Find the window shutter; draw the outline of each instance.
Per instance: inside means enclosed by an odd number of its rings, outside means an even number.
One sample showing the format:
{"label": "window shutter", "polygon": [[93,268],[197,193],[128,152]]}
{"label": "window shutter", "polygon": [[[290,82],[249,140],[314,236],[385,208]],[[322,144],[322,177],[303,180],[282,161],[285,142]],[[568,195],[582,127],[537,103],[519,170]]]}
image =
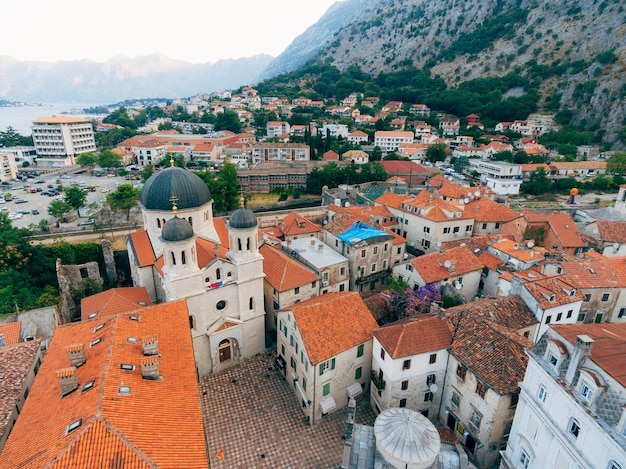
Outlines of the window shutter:
{"label": "window shutter", "polygon": [[331,363],[331,370],[334,370],[335,368],[335,359],[333,356]]}
{"label": "window shutter", "polygon": [[319,367],[319,374],[320,376],[323,375],[324,371],[324,363],[321,363]]}

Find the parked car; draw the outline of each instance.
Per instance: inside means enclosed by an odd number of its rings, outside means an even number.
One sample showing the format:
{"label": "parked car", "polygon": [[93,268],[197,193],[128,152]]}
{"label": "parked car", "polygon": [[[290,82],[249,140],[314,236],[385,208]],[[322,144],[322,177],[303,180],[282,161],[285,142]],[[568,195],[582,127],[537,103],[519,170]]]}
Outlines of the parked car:
{"label": "parked car", "polygon": [[41,184],[45,182],[43,179],[38,179],[34,181],[36,184]]}
{"label": "parked car", "polygon": [[84,220],[79,223],[80,226],[93,225],[95,222],[95,220],[91,219],[86,219],[88,220]]}
{"label": "parked car", "polygon": [[14,199],[15,204],[18,204],[27,203],[29,202],[25,199]]}
{"label": "parked car", "polygon": [[38,215],[40,213],[38,209],[33,209],[31,213],[34,215]]}

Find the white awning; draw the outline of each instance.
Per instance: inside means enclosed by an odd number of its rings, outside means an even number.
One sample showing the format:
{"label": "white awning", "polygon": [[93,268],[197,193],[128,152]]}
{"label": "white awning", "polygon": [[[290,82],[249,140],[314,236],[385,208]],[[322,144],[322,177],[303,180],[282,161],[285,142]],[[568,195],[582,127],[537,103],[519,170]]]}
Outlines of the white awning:
{"label": "white awning", "polygon": [[347,387],[347,393],[348,397],[352,397],[353,398],[359,396],[362,392],[363,390],[361,384],[358,382],[356,382]]}
{"label": "white awning", "polygon": [[327,396],[323,398],[322,398],[320,402],[320,406],[323,414],[327,413],[336,408],[336,404],[334,400],[331,396]]}
{"label": "white awning", "polygon": [[303,402],[303,406],[305,406],[305,407],[310,404],[310,401],[306,395],[305,391],[304,390],[298,381],[295,381],[295,386],[299,392],[302,398]]}

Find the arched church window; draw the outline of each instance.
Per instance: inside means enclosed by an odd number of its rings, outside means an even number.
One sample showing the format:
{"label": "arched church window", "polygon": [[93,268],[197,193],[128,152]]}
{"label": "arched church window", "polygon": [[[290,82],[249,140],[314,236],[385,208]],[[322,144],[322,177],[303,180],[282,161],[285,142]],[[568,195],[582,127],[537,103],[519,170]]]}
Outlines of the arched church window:
{"label": "arched church window", "polygon": [[249,302],[249,309],[252,310],[254,309],[254,297],[250,297]]}
{"label": "arched church window", "polygon": [[157,220],[157,228],[161,228],[161,221],[158,217]]}
{"label": "arched church window", "polygon": [[237,238],[238,246],[238,251],[242,251],[242,245],[241,238]]}
{"label": "arched church window", "polygon": [[217,280],[221,280],[221,269],[217,268],[219,269],[216,269],[216,278]]}
{"label": "arched church window", "polygon": [[181,261],[182,265],[186,265],[186,253],[187,252],[183,251],[181,253]]}
{"label": "arched church window", "polygon": [[247,251],[250,251],[251,247],[251,242],[250,238],[247,238]]}
{"label": "arched church window", "polygon": [[176,265],[176,260],[174,252],[169,253],[171,254],[171,261],[172,265]]}
{"label": "arched church window", "polygon": [[194,315],[190,315],[189,318],[189,325],[191,329],[195,329],[196,327],[195,321],[195,317]]}
{"label": "arched church window", "polygon": [[189,217],[188,220],[189,224],[192,226],[193,226],[192,217]]}

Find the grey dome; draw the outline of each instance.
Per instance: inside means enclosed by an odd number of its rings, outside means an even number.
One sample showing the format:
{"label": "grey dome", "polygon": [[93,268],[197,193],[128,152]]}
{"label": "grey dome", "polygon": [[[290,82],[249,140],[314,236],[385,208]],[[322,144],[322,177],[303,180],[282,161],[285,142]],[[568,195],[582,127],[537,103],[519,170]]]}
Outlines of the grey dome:
{"label": "grey dome", "polygon": [[145,183],[141,191],[140,200],[142,204],[146,209],[153,210],[172,210],[172,195],[176,196],[176,205],[178,209],[197,208],[211,201],[211,194],[205,182],[199,177],[190,171],[177,167],[169,167],[154,173]]}
{"label": "grey dome", "polygon": [[229,220],[229,227],[236,229],[245,229],[252,228],[257,226],[257,220],[256,216],[252,210],[241,207],[234,212],[231,216]]}
{"label": "grey dome", "polygon": [[167,221],[162,228],[161,237],[163,241],[174,242],[188,240],[194,236],[193,228],[189,222],[181,218],[175,217]]}

